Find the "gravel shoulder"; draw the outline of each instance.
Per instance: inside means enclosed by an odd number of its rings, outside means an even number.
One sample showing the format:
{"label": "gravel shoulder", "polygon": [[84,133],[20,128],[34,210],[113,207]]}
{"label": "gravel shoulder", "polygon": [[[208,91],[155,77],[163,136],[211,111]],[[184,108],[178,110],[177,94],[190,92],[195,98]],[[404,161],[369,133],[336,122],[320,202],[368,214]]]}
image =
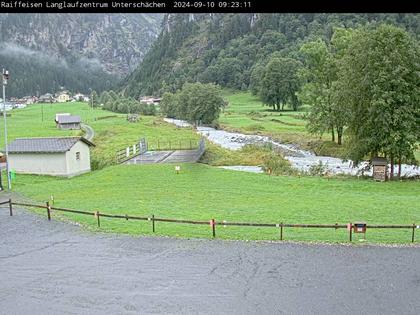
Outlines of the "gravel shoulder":
{"label": "gravel shoulder", "polygon": [[349,314],[354,312],[368,314],[417,314],[420,307],[420,247],[394,247],[319,245],[208,240],[135,237],[86,232],[76,225],[55,221],[48,222],[45,218],[24,210],[17,209],[15,216],[10,217],[6,208],[0,208],[0,311],[9,314],[146,314],[156,313],[175,314],[291,314]]}

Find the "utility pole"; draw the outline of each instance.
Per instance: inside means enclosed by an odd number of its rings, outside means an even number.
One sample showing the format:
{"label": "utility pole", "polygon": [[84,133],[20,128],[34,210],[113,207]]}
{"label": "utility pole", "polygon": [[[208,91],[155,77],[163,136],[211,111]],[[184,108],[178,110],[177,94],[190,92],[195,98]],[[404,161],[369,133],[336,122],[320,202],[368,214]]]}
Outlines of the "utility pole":
{"label": "utility pole", "polygon": [[8,188],[10,191],[11,187],[11,178],[9,168],[8,150],[7,135],[7,129],[6,108],[6,101],[5,90],[9,77],[9,73],[7,70],[3,69],[2,78],[3,76],[3,106],[4,126],[5,147],[6,163],[6,169],[8,181]]}

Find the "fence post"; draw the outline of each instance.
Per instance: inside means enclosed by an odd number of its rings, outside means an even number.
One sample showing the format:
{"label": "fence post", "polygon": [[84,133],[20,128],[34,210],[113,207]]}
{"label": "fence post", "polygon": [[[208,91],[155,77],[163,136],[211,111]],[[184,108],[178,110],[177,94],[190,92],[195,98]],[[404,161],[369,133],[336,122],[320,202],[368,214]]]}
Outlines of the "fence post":
{"label": "fence post", "polygon": [[283,240],[283,221],[280,226],[280,240]]}
{"label": "fence post", "polygon": [[13,216],[13,214],[12,201],[13,200],[9,199],[9,208],[10,216]]}
{"label": "fence post", "polygon": [[352,229],[353,227],[352,223],[349,223],[349,239],[351,243],[352,241]]}
{"label": "fence post", "polygon": [[50,222],[51,218],[51,210],[48,200],[46,203],[47,209],[47,213],[48,219]]}
{"label": "fence post", "polygon": [[152,214],[152,220],[151,218],[152,222],[152,232],[155,233],[155,222],[154,217],[155,219],[154,214]]}
{"label": "fence post", "polygon": [[94,214],[97,219],[97,224],[99,228],[100,226],[100,215],[99,211],[96,211],[95,214]]}
{"label": "fence post", "polygon": [[212,228],[212,235],[214,239],[216,236],[215,221],[215,219],[211,219],[210,222],[210,224]]}
{"label": "fence post", "polygon": [[413,244],[415,240],[415,230],[416,226],[414,222],[413,224],[412,231],[412,240]]}

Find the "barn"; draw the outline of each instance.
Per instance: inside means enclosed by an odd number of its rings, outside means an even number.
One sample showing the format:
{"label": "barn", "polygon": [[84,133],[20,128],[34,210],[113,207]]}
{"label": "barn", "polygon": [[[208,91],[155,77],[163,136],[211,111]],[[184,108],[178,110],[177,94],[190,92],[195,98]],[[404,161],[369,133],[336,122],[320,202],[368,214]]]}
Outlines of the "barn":
{"label": "barn", "polygon": [[49,137],[47,138],[19,138],[10,143],[8,147],[9,155],[8,154],[10,168],[17,173],[71,177],[91,171],[90,156],[90,149],[95,144],[82,137]]}
{"label": "barn", "polygon": [[65,115],[61,114],[56,116],[56,120],[57,128],[62,129],[80,129],[81,127],[81,120],[80,116],[72,115]]}

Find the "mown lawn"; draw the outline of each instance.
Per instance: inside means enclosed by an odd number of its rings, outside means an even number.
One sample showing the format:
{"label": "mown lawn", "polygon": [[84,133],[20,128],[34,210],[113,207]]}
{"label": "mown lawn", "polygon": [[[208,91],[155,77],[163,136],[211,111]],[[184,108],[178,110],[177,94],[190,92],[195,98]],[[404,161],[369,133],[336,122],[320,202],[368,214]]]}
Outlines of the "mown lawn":
{"label": "mown lawn", "polygon": [[228,106],[221,115],[219,120],[221,125],[226,128],[230,128],[239,129],[249,133],[259,133],[274,136],[284,136],[288,134],[293,135],[306,133],[305,127],[306,121],[302,118],[303,112],[296,112],[288,110],[283,112],[272,111],[271,107],[263,106],[262,102],[255,96],[248,92],[237,92],[235,93],[225,93],[226,98],[229,102]]}
{"label": "mown lawn", "polygon": [[[362,221],[372,224],[405,224],[420,223],[420,186],[418,181],[376,183],[371,180],[343,179],[327,179],[315,177],[272,177],[262,174],[254,174],[224,170],[201,164],[183,164],[179,175],[175,174],[174,165],[124,165],[114,166],[70,179],[64,179],[38,176],[18,175],[13,189],[33,200],[42,203],[54,196],[56,206],[110,213],[160,217],[199,220],[221,220],[247,222],[288,223],[306,223],[345,224],[349,222]],[[348,236],[346,229],[335,230],[293,229],[284,230],[284,238],[290,240],[316,240],[338,242],[347,242]],[[217,237],[229,239],[279,239],[279,230],[275,228],[255,228],[217,227]],[[156,234],[187,237],[211,237],[210,226],[182,225],[156,222]],[[150,222],[118,220],[102,218],[100,230],[133,234],[151,234]],[[411,238],[411,230],[368,230],[367,241],[378,242],[409,242]],[[64,215],[96,231],[96,222],[93,216]],[[420,229],[416,237],[420,241]],[[55,212],[53,216],[61,215]]]}

